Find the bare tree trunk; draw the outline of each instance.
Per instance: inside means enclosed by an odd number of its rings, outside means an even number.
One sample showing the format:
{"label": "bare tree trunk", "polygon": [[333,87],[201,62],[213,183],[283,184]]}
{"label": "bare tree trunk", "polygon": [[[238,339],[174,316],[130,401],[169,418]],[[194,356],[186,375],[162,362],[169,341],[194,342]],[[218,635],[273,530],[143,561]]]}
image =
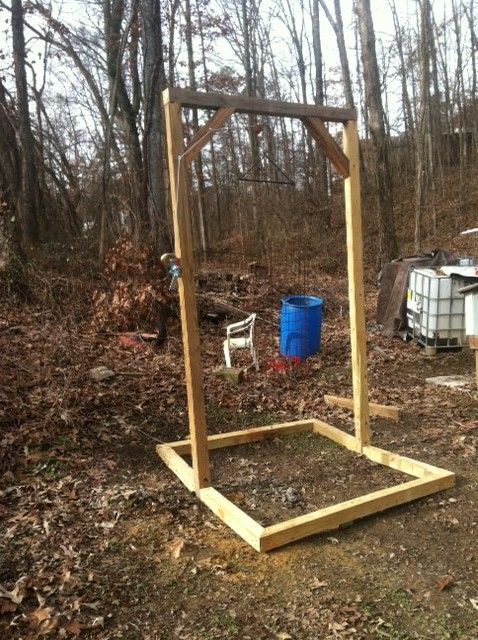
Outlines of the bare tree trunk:
{"label": "bare tree trunk", "polygon": [[466,125],[467,121],[466,112],[466,99],[464,82],[462,49],[461,38],[461,22],[456,1],[452,0],[452,15],[454,27],[456,48],[456,100],[458,116],[458,129],[460,156],[460,183],[462,190],[464,186],[464,166],[466,158]]}
{"label": "bare tree trunk", "polygon": [[17,97],[19,135],[21,146],[22,178],[21,200],[19,209],[23,243],[30,245],[38,242],[39,236],[40,192],[38,182],[37,169],[34,156],[35,142],[32,130],[29,109],[25,63],[25,46],[22,0],[12,0],[11,10],[12,16],[12,30],[14,65]]}
{"label": "bare tree trunk", "polygon": [[423,218],[427,190],[429,182],[430,172],[429,162],[430,158],[429,150],[430,146],[429,138],[431,137],[430,116],[430,73],[428,15],[429,8],[428,0],[420,0],[419,67],[419,98],[418,125],[416,139],[416,187],[414,244],[416,253],[421,249]]}
{"label": "bare tree trunk", "polygon": [[326,0],[319,0],[322,7],[335,33],[340,60],[343,86],[347,106],[351,108],[355,107],[353,95],[351,76],[347,52],[345,41],[343,23],[340,0],[334,0],[335,20],[333,17],[325,1]]}
{"label": "bare tree trunk", "polygon": [[21,259],[25,258],[21,242],[22,236],[20,222],[18,214],[18,202],[20,198],[22,189],[22,164],[21,155],[13,122],[13,109],[7,99],[5,88],[0,77],[0,192],[1,196],[0,207],[0,271],[9,269],[12,257],[12,252]]}
{"label": "bare tree trunk", "polygon": [[407,78],[407,67],[405,60],[403,41],[403,31],[399,21],[396,9],[395,0],[391,0],[389,3],[393,18],[395,31],[395,38],[400,65],[400,72],[402,99],[405,131],[410,143],[413,143],[413,134],[414,124],[411,103],[408,89]]}
{"label": "bare tree trunk", "polygon": [[139,229],[136,223],[135,228],[138,238],[144,237],[149,225],[146,203],[142,151],[139,138],[138,123],[139,104],[130,99],[123,69],[123,59],[129,33],[137,27],[138,13],[138,0],[133,0],[129,19],[122,30],[124,16],[125,4],[124,0],[103,0],[106,62],[108,76],[110,84],[110,101],[115,103],[113,118],[115,114],[122,125],[128,157],[131,178],[130,182],[131,204],[134,215],[140,222]]}
{"label": "bare tree trunk", "polygon": [[[284,23],[289,32],[293,47],[295,51],[300,87],[300,99],[306,105],[308,96],[307,87],[307,69],[303,46],[304,36],[304,7],[303,0],[300,0],[300,7],[301,11],[296,13],[302,16],[302,21],[300,25],[297,25],[295,7],[293,7],[290,0],[285,0],[288,13],[287,19],[283,18]],[[304,155],[305,159],[304,174],[306,183],[310,188],[311,168],[314,162],[314,151],[312,138],[308,131],[304,131]]]}
{"label": "bare tree trunk", "polygon": [[398,252],[393,206],[393,198],[388,145],[385,133],[384,115],[381,94],[380,80],[375,47],[375,37],[370,6],[370,0],[356,0],[357,15],[361,44],[365,91],[365,99],[368,116],[368,120],[373,146],[375,171],[378,201],[378,224],[379,236],[378,261],[380,265],[396,257]]}
{"label": "bare tree trunk", "polygon": [[[251,28],[251,22],[247,0],[241,0],[242,20],[242,27],[244,43],[244,63],[247,95],[254,96],[256,91],[255,83],[252,70]],[[253,115],[248,115],[248,129],[251,148],[251,156],[253,173],[253,177],[257,178],[260,171],[261,162],[260,158],[258,137],[257,130],[257,118]],[[252,193],[253,199],[253,214],[257,247],[260,253],[263,253],[265,246],[265,232],[263,215],[262,211],[258,211],[257,202],[258,192],[255,185],[253,185]]]}
{"label": "bare tree trunk", "polygon": [[161,92],[166,86],[166,82],[164,66],[161,28],[162,20],[160,0],[142,0],[143,34],[143,82],[144,104],[144,120],[143,151],[147,190],[147,203],[152,239],[159,255],[170,249],[171,243],[169,229],[164,164],[164,136],[163,109],[161,99]]}
{"label": "bare tree trunk", "polygon": [[[219,183],[218,170],[216,161],[216,157],[214,137],[210,141],[212,176],[214,197],[216,226],[216,233],[220,236],[222,229],[222,215],[219,191]],[[204,79],[204,87],[206,91],[209,91],[209,75],[206,58],[205,36],[203,27],[202,16],[199,4],[200,0],[196,0],[196,7],[198,15],[198,27],[201,45],[201,56]]]}
{"label": "bare tree trunk", "polygon": [[[197,183],[197,197],[198,215],[199,235],[200,239],[202,256],[206,258],[208,254],[208,238],[205,220],[204,199],[204,179],[201,155],[199,153],[194,162],[194,166]],[[192,34],[192,30],[191,5],[190,0],[185,0],[186,36],[189,86],[194,90],[197,90]],[[192,109],[192,118],[195,131],[199,129],[198,109]]]}
{"label": "bare tree trunk", "polygon": [[471,1],[469,8],[463,0],[462,6],[466,16],[468,23],[470,34],[471,63],[472,69],[472,80],[470,93],[471,115],[471,122],[473,134],[473,155],[476,157],[478,141],[478,115],[477,92],[477,65],[476,60],[478,52],[478,40],[476,31],[475,14],[475,3]]}
{"label": "bare tree trunk", "polygon": [[[322,49],[320,27],[319,0],[313,0],[312,5],[312,26],[313,48],[315,67],[315,92],[316,104],[323,105],[325,101]],[[320,147],[317,149],[316,160],[318,164],[319,188],[319,196],[320,200],[325,206],[321,207],[321,211],[325,225],[330,227],[331,219],[328,197],[328,189],[327,164],[325,155]]]}

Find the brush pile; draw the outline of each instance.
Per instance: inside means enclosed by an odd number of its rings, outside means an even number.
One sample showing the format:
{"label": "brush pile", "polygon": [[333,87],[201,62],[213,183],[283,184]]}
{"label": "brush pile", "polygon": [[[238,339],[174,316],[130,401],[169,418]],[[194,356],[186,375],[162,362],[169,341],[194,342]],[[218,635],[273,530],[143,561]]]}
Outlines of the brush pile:
{"label": "brush pile", "polygon": [[171,297],[168,290],[167,277],[156,255],[150,247],[136,247],[128,237],[121,237],[110,250],[105,257],[104,286],[94,292],[94,323],[104,329],[119,331],[154,330],[165,316]]}

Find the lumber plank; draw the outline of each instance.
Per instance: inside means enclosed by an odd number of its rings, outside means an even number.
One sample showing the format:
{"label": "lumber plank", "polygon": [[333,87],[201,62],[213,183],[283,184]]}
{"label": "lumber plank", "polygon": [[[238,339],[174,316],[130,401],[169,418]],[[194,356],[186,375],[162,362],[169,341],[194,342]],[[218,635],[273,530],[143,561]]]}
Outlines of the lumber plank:
{"label": "lumber plank", "polygon": [[208,454],[203,375],[200,352],[200,346],[193,269],[191,218],[189,207],[187,167],[180,159],[184,151],[183,129],[180,104],[168,103],[165,107],[166,136],[168,155],[170,188],[172,205],[175,246],[175,254],[180,261],[182,272],[178,284],[188,407],[188,411],[194,481],[196,490],[210,485],[210,470]]}
{"label": "lumber plank", "polygon": [[[399,407],[369,402],[369,414],[379,416],[391,419],[398,422],[399,418]],[[353,409],[353,399],[339,396],[328,395],[324,395],[324,400],[327,405],[338,406],[345,408]]]}
{"label": "lumber plank", "polygon": [[183,459],[180,455],[167,445],[156,445],[156,452],[163,461],[176,475],[187,488],[187,489],[194,492],[195,486],[192,469]]}
{"label": "lumber plank", "polygon": [[209,92],[199,92],[189,89],[173,87],[163,91],[163,100],[164,104],[177,103],[187,107],[197,107],[207,109],[215,109],[223,107],[230,107],[239,113],[246,113],[286,117],[317,117],[323,120],[343,123],[357,119],[357,115],[355,110],[347,108],[341,108],[317,105],[300,104],[268,100],[241,95],[231,95]]}
{"label": "lumber plank", "polygon": [[478,350],[475,350],[475,371],[476,385],[478,389]]}
{"label": "lumber plank", "polygon": [[365,446],[362,451],[366,457],[373,461],[396,470],[401,471],[410,475],[422,478],[433,476],[454,476],[453,473],[444,469],[391,452],[379,448],[374,446]]}
{"label": "lumber plank", "polygon": [[469,345],[470,349],[474,350],[478,350],[478,336],[468,336]]}
{"label": "lumber plank", "polygon": [[370,430],[368,396],[364,299],[362,221],[360,193],[359,158],[359,145],[356,121],[349,121],[344,128],[344,151],[349,159],[350,167],[350,176],[344,181],[347,248],[347,257],[351,350],[354,418],[356,436],[363,447],[370,444]]}
{"label": "lumber plank", "polygon": [[314,433],[324,436],[352,451],[360,453],[362,448],[359,440],[355,437],[325,422],[316,419],[314,422]]}
{"label": "lumber plank", "polygon": [[[255,442],[271,438],[275,436],[288,435],[305,432],[313,431],[315,422],[314,420],[303,420],[260,427],[256,427],[219,434],[210,435],[207,439],[209,451],[211,450]],[[191,450],[191,441],[188,439],[180,441],[172,442],[167,444],[180,455],[190,454]]]}
{"label": "lumber plank", "polygon": [[223,107],[218,109],[205,125],[198,130],[191,139],[187,147],[184,152],[184,161],[191,162],[199,154],[201,150],[212,138],[217,131],[227,120],[234,112],[234,108],[230,107]]}
{"label": "lumber plank", "polygon": [[335,140],[329,132],[320,118],[312,117],[305,117],[301,119],[307,129],[323,151],[339,175],[343,178],[347,178],[350,174],[349,160]]}
{"label": "lumber plank", "polygon": [[452,475],[416,479],[393,487],[384,489],[329,507],[267,527],[262,534],[260,542],[260,551],[267,551],[277,547],[311,535],[338,528],[342,524],[394,507],[451,487],[454,483],[453,473]]}
{"label": "lumber plank", "polygon": [[256,550],[260,552],[260,538],[265,528],[258,523],[214,488],[210,487],[199,490],[199,499],[218,517]]}

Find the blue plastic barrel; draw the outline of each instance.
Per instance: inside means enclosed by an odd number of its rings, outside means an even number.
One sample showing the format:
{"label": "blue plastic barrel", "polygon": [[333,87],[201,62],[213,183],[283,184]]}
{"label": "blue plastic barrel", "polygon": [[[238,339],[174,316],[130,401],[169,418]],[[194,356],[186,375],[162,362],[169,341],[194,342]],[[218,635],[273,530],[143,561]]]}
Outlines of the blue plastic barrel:
{"label": "blue plastic barrel", "polygon": [[320,349],[323,302],[321,298],[313,296],[292,296],[282,299],[280,326],[280,355],[287,357],[297,357],[302,360],[317,353]]}

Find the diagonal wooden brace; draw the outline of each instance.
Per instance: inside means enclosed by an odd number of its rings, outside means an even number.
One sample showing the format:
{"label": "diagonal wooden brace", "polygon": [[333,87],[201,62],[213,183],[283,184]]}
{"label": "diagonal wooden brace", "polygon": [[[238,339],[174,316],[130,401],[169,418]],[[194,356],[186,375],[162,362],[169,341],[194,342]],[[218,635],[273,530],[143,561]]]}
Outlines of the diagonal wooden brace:
{"label": "diagonal wooden brace", "polygon": [[224,107],[218,109],[205,125],[198,130],[191,139],[184,153],[183,157],[185,161],[190,162],[195,159],[201,150],[212,138],[214,134],[226,121],[234,112],[234,108],[228,107]]}
{"label": "diagonal wooden brace", "polygon": [[300,119],[312,136],[319,145],[338,173],[341,177],[346,178],[350,176],[349,160],[340,147],[331,135],[320,118],[314,117],[304,117]]}

